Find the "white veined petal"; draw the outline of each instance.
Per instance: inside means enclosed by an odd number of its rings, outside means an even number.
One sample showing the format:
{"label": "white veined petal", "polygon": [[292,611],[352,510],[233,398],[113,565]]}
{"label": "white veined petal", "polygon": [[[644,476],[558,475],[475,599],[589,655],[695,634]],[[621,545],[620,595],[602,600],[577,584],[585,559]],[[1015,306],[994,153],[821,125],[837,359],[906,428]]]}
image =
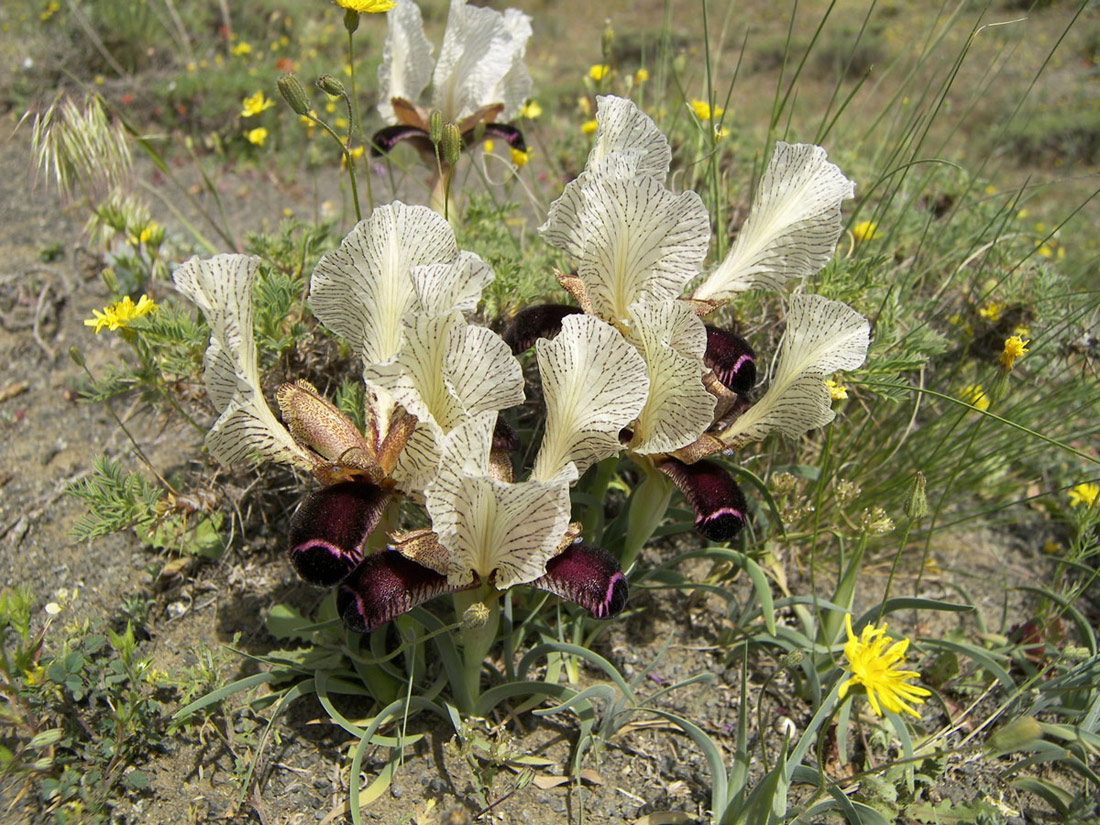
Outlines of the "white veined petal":
{"label": "white veined petal", "polygon": [[178,290],[202,311],[211,330],[211,339],[204,358],[204,382],[212,402],[221,415],[205,439],[211,454],[225,465],[248,459],[262,459],[307,469],[314,464],[308,454],[279,423],[265,401],[260,384],[252,326],[252,293],[259,262],[259,258],[233,254],[221,254],[205,260],[194,257],[176,269],[173,278]]}
{"label": "white veined petal", "polygon": [[504,11],[504,25],[512,40],[512,65],[491,91],[487,93],[485,103],[502,103],[504,108],[498,117],[499,121],[506,122],[514,119],[526,101],[531,95],[532,80],[524,61],[527,43],[533,32],[530,16],[515,9],[509,8]]}
{"label": "white veined petal", "polygon": [[521,366],[506,343],[493,330],[475,325],[463,324],[453,328],[444,361],[443,370],[449,391],[458,399],[466,415],[505,409],[524,402],[524,380]]}
{"label": "white veined petal", "polygon": [[766,394],[722,433],[721,439],[735,448],[751,441],[761,440],[776,429],[790,437],[797,437],[808,430],[826,424],[834,417],[825,378],[837,370],[857,368],[864,362],[869,342],[869,325],[866,319],[844,303],[812,295],[791,295],[785,336],[781,345],[774,376]]}
{"label": "white veined petal", "polygon": [[585,190],[584,224],[587,230],[583,254],[578,263],[578,275],[584,283],[595,312],[605,318],[625,319],[629,305],[640,300],[666,300],[678,297],[686,284],[696,275],[707,252],[710,236],[709,216],[699,196],[691,191],[676,196],[651,177],[637,176],[631,179],[601,177]]}
{"label": "white veined petal", "polygon": [[597,96],[597,129],[594,142],[585,167],[590,168],[607,156],[615,152],[629,152],[638,154],[637,173],[651,177],[663,184],[670,170],[671,148],[667,139],[651,118],[639,109],[633,101],[618,96]]}
{"label": "white veined petal", "polygon": [[636,176],[639,156],[635,153],[617,152],[593,164],[578,177],[566,185],[562,193],[551,205],[545,222],[538,230],[542,238],[548,243],[562,250],[575,260],[583,257],[585,241],[587,237],[586,210],[589,197],[587,190],[604,178],[613,179],[629,179]]}
{"label": "white veined petal", "polygon": [[704,387],[702,378],[706,370],[701,360],[706,344],[705,325],[687,305],[676,300],[658,303],[635,304],[630,309],[630,327],[626,337],[638,350],[646,361],[650,389],[646,403],[638,416],[631,445],[633,451],[642,454],[671,452],[694,442],[712,424],[716,400]]}
{"label": "white veined petal", "polygon": [[401,346],[402,322],[406,313],[416,308],[416,296],[411,271],[414,267],[453,262],[458,253],[453,231],[444,218],[426,207],[394,203],[374,208],[369,218],[357,224],[338,249],[323,256],[311,277],[310,304],[314,313],[326,327],[359,349],[365,364],[380,363],[394,357]]}
{"label": "white veined petal", "polygon": [[570,505],[568,485],[530,481],[514,484],[499,482],[485,476],[453,473],[444,461],[437,479],[426,491],[426,505],[439,540],[450,552],[449,583],[460,586],[469,583],[474,573],[486,582],[492,575],[494,585],[501,590],[545,576],[547,561],[553,557],[569,525]]}
{"label": "white veined petal", "polygon": [[[524,35],[513,18],[507,25],[503,14],[492,9],[467,6],[464,0],[452,0],[440,53],[433,76],[432,106],[441,111],[445,122],[458,122],[484,105],[509,102],[493,96],[520,94],[519,90],[510,87],[522,81],[520,73],[511,73],[515,64],[522,61],[526,46],[526,36],[521,39],[515,35]],[[502,113],[503,117],[514,116],[514,112]],[[509,84],[504,82],[511,72]]]}
{"label": "white veined petal", "polygon": [[722,299],[738,292],[757,287],[777,289],[790,279],[805,277],[822,268],[832,257],[841,231],[840,210],[842,200],[853,197],[854,187],[837,166],[828,161],[824,148],[810,144],[790,144],[779,142],[762,178],[748,217],[727,257],[695,292],[693,297],[702,300]]}
{"label": "white veined petal", "polygon": [[645,403],[649,388],[645,362],[639,353],[611,326],[592,316],[572,315],[563,320],[561,332],[551,341],[540,339],[536,347],[547,413],[545,432],[532,474],[533,479],[546,482],[553,478],[571,462],[575,464],[578,477],[593,463],[617,453],[620,449],[619,432],[637,417]]}
{"label": "white veined petal", "polygon": [[420,310],[431,315],[445,315],[457,310],[467,314],[472,313],[481,299],[482,290],[496,277],[492,268],[475,253],[462,250],[455,261],[412,268],[411,274]]}
{"label": "white veined petal", "polygon": [[377,108],[384,121],[391,124],[397,121],[391,103],[392,98],[399,97],[415,103],[430,81],[433,71],[432,46],[424,34],[419,6],[411,0],[398,0],[397,5],[387,13],[388,32],[378,73],[380,99]]}

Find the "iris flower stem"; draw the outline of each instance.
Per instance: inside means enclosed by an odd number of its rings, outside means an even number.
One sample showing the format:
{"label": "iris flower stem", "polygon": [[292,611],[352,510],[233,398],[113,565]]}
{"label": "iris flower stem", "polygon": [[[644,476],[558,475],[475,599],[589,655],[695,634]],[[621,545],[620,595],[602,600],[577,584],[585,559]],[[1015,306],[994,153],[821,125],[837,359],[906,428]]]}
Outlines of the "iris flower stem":
{"label": "iris flower stem", "polygon": [[640,460],[636,458],[636,462],[646,472],[646,477],[631,497],[629,517],[623,551],[620,557],[620,564],[624,572],[629,573],[642,548],[650,539],[663,519],[670,502],[673,485],[670,479],[663,475],[648,459]]}
{"label": "iris flower stem", "polygon": [[613,456],[597,463],[594,476],[586,492],[593,498],[593,503],[587,506],[582,521],[583,529],[582,533],[586,543],[603,546],[601,539],[604,524],[603,503],[606,498],[607,490],[618,466],[618,456]]}
{"label": "iris flower stem", "polygon": [[480,602],[489,610],[486,622],[473,627],[464,621],[460,633],[462,647],[463,683],[460,690],[455,690],[455,698],[460,710],[468,714],[473,713],[480,697],[481,671],[489,652],[497,638],[500,622],[500,593],[486,586],[476,590],[461,591],[453,594],[456,615],[462,622],[468,609]]}
{"label": "iris flower stem", "polygon": [[356,218],[357,223],[362,220],[358,196],[358,192],[354,167],[354,161],[344,140],[325,122],[312,114],[306,114],[310,119],[325,130],[339,145],[344,156],[347,168]]}
{"label": "iris flower stem", "polygon": [[[350,92],[350,99],[353,115],[352,122],[362,146],[367,147],[360,119],[357,95],[354,52],[354,30],[348,30],[348,56]],[[364,151],[364,164],[365,180],[369,211],[373,211],[373,196],[370,175],[370,151]],[[349,167],[352,162],[349,157]]]}

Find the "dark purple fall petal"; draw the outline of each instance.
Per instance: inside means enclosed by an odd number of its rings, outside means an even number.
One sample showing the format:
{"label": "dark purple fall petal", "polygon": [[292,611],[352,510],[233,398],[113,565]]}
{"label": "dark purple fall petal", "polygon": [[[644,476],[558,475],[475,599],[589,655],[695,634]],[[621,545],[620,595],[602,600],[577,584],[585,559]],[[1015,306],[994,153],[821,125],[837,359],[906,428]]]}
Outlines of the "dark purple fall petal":
{"label": "dark purple fall petal", "polygon": [[506,124],[494,123],[486,123],[483,131],[478,128],[470,129],[462,135],[464,143],[467,146],[481,137],[495,137],[504,141],[512,148],[525,153],[527,149],[523,135],[518,128]]}
{"label": "dark purple fall petal", "polygon": [[322,586],[332,586],[345,577],[361,561],[363,544],[375,527],[390,499],[390,492],[364,481],[349,481],[326,487],[305,497],[290,523],[290,558],[300,576],[311,583]]}
{"label": "dark purple fall petal", "polygon": [[627,581],[617,560],[610,554],[598,547],[576,543],[571,545],[548,562],[546,575],[530,583],[531,587],[545,591],[586,608],[595,618],[610,618],[621,612],[625,606],[628,594]]}
{"label": "dark purple fall petal", "polygon": [[510,452],[517,450],[520,445],[518,435],[512,427],[498,415],[494,428],[492,444],[492,450]]}
{"label": "dark purple fall petal", "polygon": [[531,348],[539,338],[553,339],[561,330],[562,321],[570,315],[582,313],[581,308],[556,304],[547,304],[525,308],[516,314],[502,336],[504,340],[510,347],[515,356]]}
{"label": "dark purple fall petal", "polygon": [[701,460],[690,465],[671,458],[658,464],[658,469],[670,477],[692,507],[695,514],[695,528],[704,536],[712,541],[723,542],[732,540],[744,525],[746,518],[747,502],[740,488],[725,468],[713,461]]}
{"label": "dark purple fall petal", "polygon": [[399,142],[408,141],[413,144],[418,151],[430,153],[434,153],[434,147],[426,131],[418,127],[404,124],[398,124],[385,127],[374,134],[371,138],[371,154],[376,157],[389,153]]}
{"label": "dark purple fall petal", "polygon": [[713,370],[720,382],[730,390],[739,394],[747,394],[756,383],[756,369],[754,352],[745,339],[734,333],[706,324],[707,338],[707,345],[703,363]]}
{"label": "dark purple fall petal", "polygon": [[447,577],[406,558],[394,550],[388,548],[368,556],[340,584],[337,590],[337,609],[346,627],[356,632],[368,632],[417,606],[439,595],[457,590],[448,584]]}

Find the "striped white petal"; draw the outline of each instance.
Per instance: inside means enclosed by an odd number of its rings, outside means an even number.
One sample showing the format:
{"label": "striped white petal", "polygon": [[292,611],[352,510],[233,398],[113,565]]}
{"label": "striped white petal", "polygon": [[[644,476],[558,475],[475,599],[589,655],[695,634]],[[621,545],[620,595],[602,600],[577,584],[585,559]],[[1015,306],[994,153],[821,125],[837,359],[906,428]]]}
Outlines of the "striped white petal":
{"label": "striped white petal", "polygon": [[419,5],[411,0],[397,0],[397,5],[387,13],[388,32],[378,73],[380,99],[377,108],[384,121],[391,124],[397,122],[390,99],[398,97],[415,103],[430,81],[434,66],[431,44],[424,35]]}
{"label": "striped white petal", "polygon": [[827,299],[821,295],[791,295],[785,333],[770,386],[764,396],[721,434],[721,439],[734,448],[762,439],[775,429],[793,438],[813,428],[825,425],[834,418],[825,378],[837,370],[857,368],[864,362],[869,342],[869,325],[866,319],[844,303]]}
{"label": "striped white petal", "polygon": [[532,474],[537,481],[549,481],[573,463],[579,475],[594,462],[615,454],[620,450],[619,432],[637,417],[645,403],[649,388],[645,361],[635,348],[625,341],[616,329],[592,316],[574,315],[563,319],[561,332],[551,341],[542,338],[535,344],[547,413],[546,428]]}
{"label": "striped white petal", "polygon": [[252,318],[252,294],[259,263],[259,258],[235,254],[222,254],[203,260],[193,257],[175,270],[173,277],[177,289],[203,312],[211,331],[210,343],[204,357],[204,380],[210,399],[220,414],[206,440],[210,453],[226,466],[247,459],[261,459],[309,469],[314,463],[307,451],[300,447],[277,420],[264,399],[257,367]]}
{"label": "striped white petal", "polygon": [[402,342],[402,320],[409,311],[419,308],[411,270],[415,267],[455,261],[458,251],[453,232],[444,218],[426,207],[394,203],[374,208],[369,218],[359,223],[343,241],[340,248],[323,256],[312,274],[309,302],[314,313],[325,326],[357,348],[366,365],[384,362],[397,354]]}
{"label": "striped white petal", "polygon": [[500,116],[502,121],[513,118],[530,92],[531,80],[522,64],[527,40],[531,34],[530,17],[514,10],[508,17],[492,9],[467,6],[464,0],[452,0],[440,53],[433,76],[432,108],[442,111],[444,122],[457,122],[487,104],[502,103],[505,107]]}
{"label": "striped white petal", "polygon": [[706,370],[701,359],[707,343],[705,326],[688,305],[678,301],[638,303],[630,307],[630,326],[625,337],[642,355],[646,362],[649,379],[649,394],[645,405],[638,416],[630,446],[635,453],[647,454],[671,452],[694,442],[713,422],[716,398],[705,389],[702,379]]}
{"label": "striped white petal", "polygon": [[709,216],[699,196],[691,190],[676,196],[652,177],[638,176],[630,179],[601,177],[585,189],[586,203],[582,219],[587,231],[583,254],[578,262],[578,275],[583,281],[595,312],[604,318],[625,319],[629,305],[637,301],[662,301],[678,297],[687,283],[696,275],[707,252],[710,235]]}
{"label": "striped white petal", "polygon": [[415,313],[406,318],[405,343],[396,358],[383,364],[368,365],[363,374],[367,382],[384,390],[418,420],[417,428],[402,457],[397,476],[413,489],[421,488],[434,471],[441,447],[438,440],[472,415],[496,411],[522,403],[524,398],[522,368],[502,339],[486,328],[466,324],[458,312],[441,318]]}
{"label": "striped white petal", "polygon": [[479,444],[486,446],[491,439],[492,416],[480,416],[459,427],[446,441],[437,477],[425,492],[426,506],[439,541],[449,552],[448,581],[453,587],[469,584],[475,575],[503,590],[518,584],[528,583],[546,574],[546,562],[554,556],[569,524],[570,502],[568,484],[531,481],[515,484],[500,482],[477,470],[469,456]]}
{"label": "striped white petal", "polygon": [[444,315],[456,310],[469,314],[475,310],[481,298],[482,291],[495,277],[492,268],[475,253],[462,250],[454,261],[412,268],[411,275],[420,311],[433,315]]}
{"label": "striped white petal", "polygon": [[651,118],[639,109],[632,100],[609,95],[598,96],[596,116],[597,126],[594,144],[587,161],[586,168],[593,168],[600,160],[614,152],[625,152],[637,155],[636,172],[651,177],[663,184],[670,170],[671,148],[667,139]]}
{"label": "striped white petal", "polygon": [[790,144],[779,142],[762,178],[748,217],[727,257],[695,292],[693,297],[702,300],[718,300],[751,288],[777,289],[790,279],[802,278],[821,269],[832,258],[841,230],[840,213],[841,201],[854,195],[854,187],[837,166],[828,161],[824,148],[810,144]]}

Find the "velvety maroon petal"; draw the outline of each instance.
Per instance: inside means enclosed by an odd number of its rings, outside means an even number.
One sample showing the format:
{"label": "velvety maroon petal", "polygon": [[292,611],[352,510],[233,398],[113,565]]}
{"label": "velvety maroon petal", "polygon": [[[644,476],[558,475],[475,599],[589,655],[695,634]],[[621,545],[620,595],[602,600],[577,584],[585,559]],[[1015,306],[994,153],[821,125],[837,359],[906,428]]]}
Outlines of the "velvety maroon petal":
{"label": "velvety maroon petal", "polygon": [[556,304],[546,304],[537,306],[527,307],[516,314],[502,336],[515,355],[527,350],[540,338],[552,339],[560,332],[563,319],[571,315],[582,313],[581,308]]}
{"label": "velvety maroon petal", "polygon": [[365,558],[337,588],[337,607],[344,624],[355,632],[367,632],[439,595],[456,590],[448,584],[445,576],[406,558],[394,550],[388,548]]}
{"label": "velvety maroon petal", "polygon": [[398,124],[382,128],[371,137],[371,155],[378,156],[386,154],[394,148],[399,142],[406,141],[410,142],[421,152],[434,153],[434,148],[427,132],[418,127],[404,124]]}
{"label": "velvety maroon petal", "polygon": [[290,528],[290,555],[292,563],[301,577],[319,586],[332,586],[345,577],[362,559],[363,544],[374,529],[390,499],[388,491],[364,481],[350,481],[324,488],[307,496],[291,519]]}
{"label": "velvety maroon petal", "polygon": [[746,519],[747,503],[744,495],[727,470],[718,463],[707,460],[701,460],[690,465],[671,458],[659,463],[657,468],[670,477],[691,505],[695,514],[695,527],[704,537],[717,542],[730,541],[743,527]]}
{"label": "velvety maroon petal", "polygon": [[492,446],[492,451],[502,451],[511,452],[517,450],[520,445],[518,435],[512,427],[498,415],[494,428]]}
{"label": "velvety maroon petal", "polygon": [[722,384],[732,391],[741,394],[749,392],[755,384],[756,378],[755,354],[746,340],[733,332],[707,325],[707,346],[703,361],[707,367],[713,369],[716,376]]}
{"label": "velvety maroon petal", "polygon": [[546,575],[530,583],[531,587],[546,591],[586,608],[595,618],[610,618],[621,612],[625,606],[628,595],[627,581],[617,560],[612,555],[600,548],[575,542],[548,562]]}
{"label": "velvety maroon petal", "polygon": [[526,152],[527,147],[523,136],[519,129],[511,125],[496,123],[486,123],[482,131],[480,127],[468,130],[462,137],[467,146],[479,139],[485,137],[496,137],[506,142],[509,146],[522,152]]}

